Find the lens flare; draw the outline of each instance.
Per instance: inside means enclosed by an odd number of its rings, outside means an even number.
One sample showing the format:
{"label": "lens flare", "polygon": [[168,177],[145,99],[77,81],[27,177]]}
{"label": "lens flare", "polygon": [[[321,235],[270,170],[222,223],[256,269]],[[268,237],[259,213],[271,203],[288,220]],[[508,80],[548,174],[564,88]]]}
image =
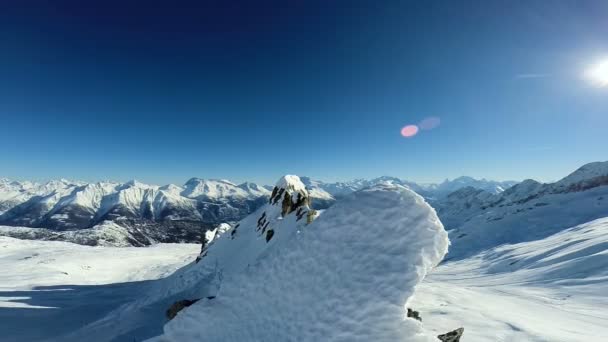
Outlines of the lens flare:
{"label": "lens flare", "polygon": [[420,122],[418,126],[423,130],[430,130],[435,128],[439,126],[441,122],[440,118],[438,117],[427,117]]}
{"label": "lens flare", "polygon": [[409,138],[414,136],[418,133],[419,129],[418,126],[414,125],[406,125],[408,126],[404,126],[401,130],[401,135],[404,137]]}

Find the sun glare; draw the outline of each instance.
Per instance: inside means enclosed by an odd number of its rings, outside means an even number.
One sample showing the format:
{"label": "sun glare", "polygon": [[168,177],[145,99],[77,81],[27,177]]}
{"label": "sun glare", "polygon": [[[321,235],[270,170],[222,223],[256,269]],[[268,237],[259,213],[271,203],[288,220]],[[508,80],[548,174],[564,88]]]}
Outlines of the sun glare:
{"label": "sun glare", "polygon": [[593,84],[597,86],[604,87],[608,86],[608,59],[602,61],[591,66],[586,72],[586,76]]}

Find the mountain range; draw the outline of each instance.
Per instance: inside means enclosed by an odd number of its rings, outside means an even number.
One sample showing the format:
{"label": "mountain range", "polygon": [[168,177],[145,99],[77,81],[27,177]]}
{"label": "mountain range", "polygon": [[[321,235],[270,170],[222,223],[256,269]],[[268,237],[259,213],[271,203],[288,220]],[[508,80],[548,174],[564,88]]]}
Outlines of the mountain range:
{"label": "mountain range", "polygon": [[[63,240],[92,245],[143,246],[161,242],[199,242],[203,240],[205,232],[224,222],[236,222],[261,207],[271,196],[272,187],[249,182],[238,184],[225,180],[192,178],[181,186],[172,184],[159,186],[132,181],[126,183],[108,182],[89,183],[60,180],[41,183],[0,179],[0,234],[32,239]],[[345,196],[361,189],[383,183],[391,183],[408,187],[424,197],[436,209],[447,230],[465,229],[479,220],[498,221],[507,216],[527,211],[553,208],[551,200],[560,194],[585,194],[594,189],[602,193],[608,183],[608,162],[597,162],[585,165],[558,182],[545,184],[530,179],[519,183],[512,181],[503,182],[462,177],[436,184],[421,184],[387,176],[370,179],[358,179],[346,182],[324,182],[305,177],[300,178],[310,196],[312,209],[326,209]],[[590,209],[589,220],[598,217],[595,209]],[[580,195],[569,195],[562,199],[576,198]]]}
{"label": "mountain range", "polygon": [[[204,233],[195,253],[189,244],[178,245],[191,251],[180,256],[185,266],[169,273],[160,265],[132,256],[140,250],[153,251],[165,248],[172,261],[180,253],[167,243],[148,248],[86,248],[67,243],[0,238],[3,251],[18,251],[5,257],[5,267],[20,276],[4,278],[19,280],[29,290],[33,276],[50,278],[58,284],[110,273],[117,283],[99,286],[48,286],[32,290],[7,292],[9,306],[58,307],[54,310],[35,311],[24,320],[24,311],[8,311],[9,340],[51,339],[65,341],[81,341],[87,338],[103,341],[186,341],[193,340],[226,341],[259,340],[357,340],[458,341],[463,335],[466,341],[513,340],[584,341],[605,335],[607,270],[606,237],[608,210],[608,162],[586,164],[556,183],[540,183],[529,179],[501,191],[468,186],[446,194],[428,191],[435,196],[423,198],[395,179],[384,177],[374,185],[361,180],[362,189],[343,195],[323,190],[323,183],[292,176],[281,177],[259,208],[237,223],[223,224]],[[82,240],[84,232],[98,232],[97,243],[109,237],[101,233],[118,229],[121,220],[107,220],[92,228],[62,231],[62,239]],[[312,194],[324,191],[336,202],[326,210],[314,210]],[[155,280],[139,282],[131,280],[151,271]],[[143,269],[136,271],[114,254],[120,254]],[[4,232],[31,231],[44,229],[6,227]],[[106,259],[114,259],[118,270],[108,271]],[[103,261],[90,266],[93,252]],[[80,318],[64,324],[66,315]],[[520,313],[538,312],[534,319]],[[26,329],[33,324],[40,329]],[[70,255],[58,261],[69,250]]]}

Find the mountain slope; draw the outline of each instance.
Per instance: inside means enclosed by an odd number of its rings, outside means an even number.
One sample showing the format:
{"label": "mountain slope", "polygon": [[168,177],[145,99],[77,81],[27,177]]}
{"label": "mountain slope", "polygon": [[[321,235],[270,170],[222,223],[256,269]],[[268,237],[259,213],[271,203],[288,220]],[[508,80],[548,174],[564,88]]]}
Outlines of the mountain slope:
{"label": "mountain slope", "polygon": [[[411,305],[419,310],[426,327],[437,334],[447,326],[466,326],[465,341],[473,342],[500,341],[558,341],[581,342],[608,339],[608,300],[605,295],[608,291],[608,218],[602,218],[566,229],[542,239],[514,244],[494,246],[468,258],[443,263],[421,284]],[[454,247],[461,243],[456,239]]]}
{"label": "mountain slope", "polygon": [[136,246],[158,242],[199,241],[204,231],[221,222],[238,220],[257,209],[270,195],[270,190],[252,183],[238,185],[225,181],[191,179],[183,188],[172,184],[160,187],[133,181],[125,183],[102,182],[87,184],[64,181],[54,181],[43,184],[2,180],[0,184],[0,225],[37,228],[45,228],[35,232],[24,228],[2,228],[0,233],[11,236],[25,238],[58,239],[96,245],[95,238],[103,237],[98,244],[106,244],[112,241],[121,246],[126,242]]}
{"label": "mountain slope", "polygon": [[[324,334],[323,340],[356,333],[365,338],[396,336],[409,341],[428,340],[422,336],[420,324],[414,320],[403,320],[404,306],[414,287],[431,267],[437,264],[447,249],[447,236],[433,211],[421,197],[402,187],[388,184],[352,194],[327,210],[319,217],[310,207],[310,198],[306,188],[297,177],[285,177],[278,182],[266,204],[232,228],[203,246],[198,262],[187,265],[171,276],[148,285],[136,300],[129,301],[112,312],[88,324],[80,330],[57,336],[63,341],[80,341],[88,336],[94,336],[100,340],[133,341],[160,334],[165,311],[176,301],[201,299],[196,303],[179,312],[166,328],[160,340],[284,340],[286,332],[294,340],[318,340],[319,333]],[[323,286],[318,286],[319,279],[326,279]],[[313,287],[307,281],[317,283]]]}
{"label": "mountain slope", "polygon": [[563,179],[555,183],[543,184],[528,179],[499,194],[490,194],[486,192],[461,189],[447,197],[448,201],[437,205],[438,214],[450,232],[452,240],[457,242],[450,251],[449,258],[462,258],[491,247],[506,243],[516,243],[541,239],[556,233],[563,229],[599,218],[608,216],[608,162],[585,165]]}

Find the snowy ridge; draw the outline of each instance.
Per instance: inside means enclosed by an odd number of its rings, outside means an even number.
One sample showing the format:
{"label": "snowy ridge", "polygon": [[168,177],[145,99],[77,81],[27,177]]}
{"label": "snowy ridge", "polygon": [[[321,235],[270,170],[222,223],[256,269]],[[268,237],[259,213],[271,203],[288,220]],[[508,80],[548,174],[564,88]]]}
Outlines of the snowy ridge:
{"label": "snowy ridge", "polygon": [[578,191],[601,185],[608,185],[608,161],[604,162],[595,162],[584,165],[563,179],[553,185],[553,192],[568,191]]}
{"label": "snowy ridge", "polygon": [[596,219],[608,216],[608,163],[591,163],[582,167],[559,182],[548,184],[544,184],[531,180],[527,180],[512,187],[497,195],[485,192],[462,189],[448,196],[446,201],[437,205],[438,214],[450,232],[452,241],[458,241],[450,251],[450,258],[463,258],[485,249],[505,243],[518,243],[545,238],[566,228]]}
{"label": "snowy ridge", "polygon": [[227,180],[207,180],[196,178],[191,178],[185,185],[181,195],[185,197],[192,198],[217,199],[230,198],[247,198],[253,196],[267,196],[270,192],[265,188],[253,183],[244,183],[238,186],[235,184]]}
{"label": "snowy ridge", "polygon": [[[130,235],[139,234],[131,229],[134,225],[149,222],[167,226],[167,230],[181,222],[189,225],[192,232],[185,235],[197,239],[197,231],[207,226],[229,221],[236,221],[257,209],[271,193],[267,188],[251,183],[242,184],[238,186],[228,181],[207,181],[199,179],[192,179],[183,187],[171,184],[160,187],[135,181],[125,183],[105,182],[87,184],[62,180],[39,184],[28,182],[17,182],[4,179],[0,182],[0,225],[20,227],[45,228],[50,231],[23,234],[26,230],[18,229],[9,234],[5,228],[0,233],[14,236],[43,238],[48,237],[68,238],[74,234],[56,234],[51,231],[72,231],[82,229],[91,229],[107,220],[131,230]],[[156,241],[155,237],[143,237],[137,242]],[[117,245],[122,245],[125,240],[117,241]],[[92,231],[90,236],[97,236]]]}
{"label": "snowy ridge", "polygon": [[[328,340],[369,341],[376,340],[407,341],[427,341],[436,340],[423,336],[420,324],[414,320],[404,319],[406,302],[426,273],[440,261],[447,250],[448,242],[446,234],[434,212],[421,197],[401,186],[386,184],[354,193],[326,211],[321,217],[301,230],[294,229],[284,232],[282,238],[273,240],[275,245],[264,253],[243,253],[265,256],[251,259],[245,272],[224,278],[219,290],[213,299],[204,299],[184,310],[165,327],[165,334],[155,340],[164,341],[204,340],[209,341],[283,341],[287,340],[310,341]],[[296,184],[279,182],[278,186],[301,190]],[[218,241],[208,249],[208,257],[221,246]],[[292,222],[280,228],[294,227],[296,222]],[[325,279],[323,286],[319,286],[319,279]]]}
{"label": "snowy ridge", "polygon": [[[305,192],[299,179],[295,176],[284,179],[289,182],[280,183],[273,191],[277,200],[266,200],[264,205],[250,215],[232,226],[223,224],[205,234],[205,242],[196,262],[184,267],[171,276],[160,280],[153,286],[148,288],[141,297],[109,316],[81,330],[62,337],[62,341],[81,341],[85,336],[96,335],[102,340],[113,340],[117,335],[133,333],[141,326],[149,327],[150,320],[125,321],[123,317],[138,317],[150,311],[152,307],[162,314],[173,301],[189,298],[204,298],[217,295],[219,290],[227,280],[242,272],[250,266],[267,257],[268,252],[292,238],[302,229],[316,218],[316,212],[309,207],[309,199],[302,196]],[[285,197],[290,204],[286,213]],[[134,340],[143,340],[137,334]],[[160,334],[161,324],[156,327]],[[296,201],[292,202],[293,197]]]}

